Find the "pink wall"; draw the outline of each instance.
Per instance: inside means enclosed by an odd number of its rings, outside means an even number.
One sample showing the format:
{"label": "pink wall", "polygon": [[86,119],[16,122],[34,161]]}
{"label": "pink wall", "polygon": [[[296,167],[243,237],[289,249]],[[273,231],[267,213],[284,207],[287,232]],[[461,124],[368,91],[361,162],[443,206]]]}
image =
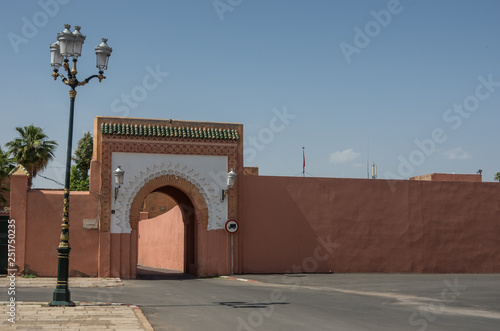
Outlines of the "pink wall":
{"label": "pink wall", "polygon": [[[16,240],[16,269],[21,273],[34,273],[40,276],[57,276],[58,255],[57,248],[60,242],[63,205],[63,190],[32,190],[27,187],[28,178],[23,171],[17,170],[11,177],[10,193],[11,207],[10,219],[15,220]],[[83,229],[83,219],[97,219],[98,203],[97,194],[90,192],[70,192],[69,208],[70,263],[69,268],[70,276],[98,276],[97,264],[99,239],[98,229],[88,230]]]}
{"label": "pink wall", "polygon": [[[16,260],[19,272],[34,273],[40,276],[56,276],[58,257],[57,248],[60,241],[63,201],[63,192],[59,190],[28,190],[26,185],[27,177],[13,174],[11,186],[11,218],[16,220]],[[86,230],[82,229],[83,219],[97,219],[97,199],[88,192],[71,192],[69,217],[70,231],[70,263],[69,270],[71,276],[97,276],[98,230]]]}
{"label": "pink wall", "polygon": [[[214,230],[208,231],[202,227],[201,222],[197,222],[194,246],[196,253],[195,269],[192,269],[188,272],[201,277],[230,274],[230,264],[229,235],[223,230]],[[137,254],[138,246],[137,231],[133,230],[131,234],[109,234],[109,232],[101,232],[100,237],[101,243],[100,247],[109,247],[109,255],[104,255],[104,257],[109,256],[109,261],[101,261],[103,268],[100,269],[100,277],[119,277],[123,279],[136,278],[136,269],[135,267],[138,263]],[[236,256],[239,256],[239,240],[236,236],[234,239],[236,260],[235,261],[235,273],[242,273]],[[195,219],[202,219],[200,214],[197,209]],[[154,250],[154,254],[158,254],[157,250]],[[139,224],[144,221],[140,220]]]}
{"label": "pink wall", "polygon": [[180,208],[176,206],[166,213],[154,218],[140,221],[138,227],[138,264],[140,265],[177,270],[184,270],[184,225]]}
{"label": "pink wall", "polygon": [[240,210],[241,220],[240,244],[242,269],[244,273],[323,272],[486,272],[500,272],[500,246],[497,241],[500,236],[500,185],[495,183],[434,182],[351,179],[268,177],[241,176]]}
{"label": "pink wall", "polygon": [[[28,218],[26,241],[26,256],[25,265],[39,276],[57,276],[57,270],[58,254],[57,250],[60,240],[63,200],[63,192],[59,190],[29,190],[27,196],[27,220]],[[70,207],[69,213],[70,235],[69,243],[71,248],[70,257],[70,275],[80,275],[97,276],[98,230],[86,230],[82,229],[84,219],[97,219],[97,199],[88,192],[71,192],[69,201]]]}
{"label": "pink wall", "polygon": [[411,180],[437,181],[442,181],[465,182],[482,182],[482,174],[458,174],[436,173],[431,173],[433,174],[428,174],[420,176],[412,177],[409,179]]}
{"label": "pink wall", "polygon": [[15,261],[16,267],[14,268],[20,272],[24,270],[25,262],[26,240],[26,234],[27,230],[26,225],[27,222],[26,217],[27,207],[28,177],[23,174],[18,174],[17,172],[11,176],[10,191],[10,218],[15,226],[15,242],[16,254]]}
{"label": "pink wall", "polygon": [[[500,183],[422,181],[401,181],[350,179],[240,176],[239,180],[240,232],[234,236],[235,273],[330,272],[472,272],[481,273],[500,272]],[[134,279],[139,250],[139,263],[163,268],[184,269],[184,227],[178,207],[156,219],[140,221],[141,241],[135,229],[131,234],[115,234],[82,229],[83,219],[97,219],[98,201],[95,194],[87,192],[70,192],[70,274],[96,276],[98,272],[98,258],[103,258],[101,274]],[[34,272],[41,276],[55,276],[57,272],[57,247],[60,240],[63,192],[59,190],[27,190],[27,176],[14,174],[11,178],[11,218],[16,219],[16,260],[20,271]],[[195,245],[199,276],[228,274],[230,269],[229,235],[223,230],[205,231],[198,220],[196,228]]]}

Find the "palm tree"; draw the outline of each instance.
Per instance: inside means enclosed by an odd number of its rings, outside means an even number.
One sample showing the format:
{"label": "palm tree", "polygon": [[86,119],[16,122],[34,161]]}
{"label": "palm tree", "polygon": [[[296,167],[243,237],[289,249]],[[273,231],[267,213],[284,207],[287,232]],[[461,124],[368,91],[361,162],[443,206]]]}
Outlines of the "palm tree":
{"label": "palm tree", "polygon": [[29,184],[31,186],[33,177],[34,179],[38,172],[46,168],[48,162],[54,158],[54,153],[57,146],[56,142],[48,139],[41,128],[30,125],[23,127],[16,127],[19,137],[7,143],[6,146],[8,149],[7,154],[13,157],[15,162],[24,166],[30,175]]}
{"label": "palm tree", "polygon": [[5,153],[0,146],[0,180],[1,180],[8,176],[13,167],[12,166],[10,161],[8,157],[8,153]]}
{"label": "palm tree", "polygon": [[0,205],[1,205],[7,201],[4,196],[9,190],[7,186],[6,188],[5,181],[13,167],[8,157],[8,154],[3,151],[1,147],[0,148]]}
{"label": "palm tree", "polygon": [[500,172],[497,172],[494,177],[494,181],[495,180],[500,182]]}

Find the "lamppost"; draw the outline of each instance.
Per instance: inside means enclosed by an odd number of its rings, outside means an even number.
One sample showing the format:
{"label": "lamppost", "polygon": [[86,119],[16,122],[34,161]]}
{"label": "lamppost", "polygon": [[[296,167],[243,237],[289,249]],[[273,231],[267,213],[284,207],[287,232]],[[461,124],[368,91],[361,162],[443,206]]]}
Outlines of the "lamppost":
{"label": "lamppost", "polygon": [[[70,292],[68,288],[69,260],[69,254],[70,250],[69,241],[69,195],[73,128],[74,106],[75,99],[77,94],[75,88],[87,84],[92,78],[98,78],[100,83],[105,78],[102,71],[107,69],[108,62],[112,49],[106,44],[107,39],[102,38],[102,43],[95,48],[97,63],[96,67],[99,69],[99,74],[90,76],[83,81],[78,81],[76,65],[78,58],[81,54],[82,46],[86,37],[81,34],[79,26],[75,26],[75,32],[70,31],[71,26],[66,24],[64,30],[57,35],[57,42],[50,45],[51,59],[51,66],[54,68],[52,76],[56,81],[58,77],[61,77],[63,83],[67,85],[72,89],[69,91],[70,99],[70,107],[68,137],[65,180],[62,226],[60,241],[58,248],[58,262],[57,283],[56,288],[53,294],[53,301],[49,304],[52,306],[74,306],[74,304],[70,299]],[[67,77],[59,73],[58,70],[61,66],[67,71]],[[72,58],[73,64],[71,70],[69,64],[69,58]]]}

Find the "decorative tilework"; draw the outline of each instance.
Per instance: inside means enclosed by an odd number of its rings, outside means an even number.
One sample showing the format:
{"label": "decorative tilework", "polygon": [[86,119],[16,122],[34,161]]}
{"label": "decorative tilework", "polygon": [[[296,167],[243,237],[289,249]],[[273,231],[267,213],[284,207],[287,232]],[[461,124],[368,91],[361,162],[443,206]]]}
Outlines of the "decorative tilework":
{"label": "decorative tilework", "polygon": [[153,137],[161,139],[174,139],[207,140],[232,141],[236,141],[240,139],[238,131],[234,129],[230,129],[203,127],[173,126],[153,125],[124,124],[107,122],[101,124],[101,133],[105,135],[132,137]]}

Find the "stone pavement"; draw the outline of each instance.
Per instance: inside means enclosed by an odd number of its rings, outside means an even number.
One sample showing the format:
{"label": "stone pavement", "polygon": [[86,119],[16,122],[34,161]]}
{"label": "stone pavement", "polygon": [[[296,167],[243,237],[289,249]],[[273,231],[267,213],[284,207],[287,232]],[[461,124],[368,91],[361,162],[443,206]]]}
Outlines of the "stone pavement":
{"label": "stone pavement", "polygon": [[[143,330],[150,331],[154,330],[138,306],[123,304],[75,302],[76,307],[49,307],[47,302],[15,302],[0,302],[0,313],[3,317],[0,321],[0,330],[63,330],[67,331],[86,330],[114,330],[118,331],[135,330]],[[69,277],[69,288],[76,287],[110,287],[123,285],[120,279],[114,278],[83,278]],[[55,287],[57,278],[27,278],[15,277],[15,287]],[[8,277],[0,277],[0,286],[8,291],[10,283]]]}
{"label": "stone pavement", "polygon": [[[122,286],[123,284],[119,278],[95,278],[69,277],[68,283],[70,288],[75,287],[107,287]],[[22,278],[21,276],[16,276],[15,281],[15,287],[54,287],[55,290],[57,282],[57,278],[53,277]],[[10,281],[8,277],[2,276],[0,279],[0,287],[5,288],[9,287]]]}

